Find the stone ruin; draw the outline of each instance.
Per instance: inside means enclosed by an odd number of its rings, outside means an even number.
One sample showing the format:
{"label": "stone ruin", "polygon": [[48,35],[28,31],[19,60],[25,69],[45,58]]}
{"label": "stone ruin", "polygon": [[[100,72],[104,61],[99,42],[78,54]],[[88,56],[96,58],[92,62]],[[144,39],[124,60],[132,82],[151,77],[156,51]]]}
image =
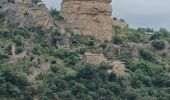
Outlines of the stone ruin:
{"label": "stone ruin", "polygon": [[85,52],[81,59],[82,59],[82,61],[87,63],[94,64],[99,64],[105,62],[103,63],[107,63],[107,59],[101,52],[100,54],[96,53],[89,52]]}
{"label": "stone ruin", "polygon": [[11,55],[10,59],[9,63],[14,64],[12,63],[17,63],[18,61],[19,60],[25,57],[26,57],[26,51],[24,51],[18,54],[16,54],[16,46],[14,45],[11,46],[11,50],[12,56]]}
{"label": "stone ruin", "polygon": [[130,74],[128,73],[130,73],[128,69],[127,70],[124,64],[124,62],[116,61],[108,61],[106,57],[101,53],[95,53],[89,52],[85,52],[84,55],[82,55],[81,59],[83,62],[97,65],[103,63],[105,63],[109,65],[110,66],[108,70],[107,71],[109,74],[113,72],[117,75],[119,76],[128,75]]}
{"label": "stone ruin", "polygon": [[98,39],[103,40],[111,40],[113,34],[112,29],[112,17],[111,19],[112,12],[112,8],[111,4],[112,0],[63,0],[61,7],[61,14],[64,18],[68,25],[69,30],[77,34],[89,35],[94,36]]}

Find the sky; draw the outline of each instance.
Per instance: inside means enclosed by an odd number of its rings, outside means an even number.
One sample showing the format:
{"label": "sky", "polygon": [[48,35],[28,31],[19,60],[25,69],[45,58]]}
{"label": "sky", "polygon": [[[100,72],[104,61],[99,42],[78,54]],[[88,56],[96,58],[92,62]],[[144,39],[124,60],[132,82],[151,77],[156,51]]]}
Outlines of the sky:
{"label": "sky", "polygon": [[[170,30],[170,0],[112,0],[113,16],[118,18],[122,18],[126,20],[130,27],[136,28],[141,27],[148,27],[156,29],[156,30],[160,28],[161,27],[165,28],[169,30]],[[58,9],[56,10],[60,10],[60,7],[62,0],[43,0],[44,3],[46,3],[47,7],[50,8],[52,7]]]}

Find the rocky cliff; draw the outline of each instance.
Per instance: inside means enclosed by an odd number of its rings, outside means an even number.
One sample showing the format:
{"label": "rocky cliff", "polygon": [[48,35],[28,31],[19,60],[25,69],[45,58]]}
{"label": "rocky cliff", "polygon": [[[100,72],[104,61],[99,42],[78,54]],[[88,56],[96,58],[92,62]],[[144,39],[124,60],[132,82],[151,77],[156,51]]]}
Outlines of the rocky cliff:
{"label": "rocky cliff", "polygon": [[61,14],[64,18],[68,24],[68,28],[73,32],[78,34],[89,35],[95,36],[97,39],[104,40],[108,40],[110,41],[112,37],[112,18],[111,20],[112,9],[111,4],[110,4],[112,0],[63,0],[63,2],[61,8]]}
{"label": "rocky cliff", "polygon": [[35,4],[30,0],[1,0],[0,3],[1,8],[0,9],[1,11],[5,12],[7,21],[11,23],[12,24],[16,25],[20,27],[26,27],[41,26],[47,28],[49,28],[53,26],[53,21],[49,13],[48,7],[47,9],[45,5],[46,4],[40,3],[42,4]]}

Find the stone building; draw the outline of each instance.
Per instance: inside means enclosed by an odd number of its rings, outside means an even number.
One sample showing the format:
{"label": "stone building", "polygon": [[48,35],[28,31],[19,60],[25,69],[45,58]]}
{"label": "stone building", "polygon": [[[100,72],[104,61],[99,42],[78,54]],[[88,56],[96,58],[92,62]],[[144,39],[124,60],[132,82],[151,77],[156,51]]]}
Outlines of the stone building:
{"label": "stone building", "polygon": [[83,56],[82,57],[82,61],[87,63],[94,64],[98,64],[103,63],[101,62],[107,63],[107,60],[105,56],[101,53],[100,54],[96,53],[89,52],[85,52]]}

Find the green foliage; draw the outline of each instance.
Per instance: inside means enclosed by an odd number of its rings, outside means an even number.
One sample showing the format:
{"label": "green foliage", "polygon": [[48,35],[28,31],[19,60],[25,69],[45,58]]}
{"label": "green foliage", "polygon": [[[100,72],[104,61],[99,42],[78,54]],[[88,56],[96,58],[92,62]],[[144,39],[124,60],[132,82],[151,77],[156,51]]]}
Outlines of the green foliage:
{"label": "green foliage", "polygon": [[75,34],[71,34],[70,43],[72,47],[74,47],[78,46],[85,45],[89,47],[94,47],[95,45],[96,38],[95,40],[95,38],[91,36],[87,36]]}
{"label": "green foliage", "polygon": [[153,40],[155,41],[151,41],[153,42],[151,43],[154,48],[159,50],[163,50],[165,47],[165,41],[163,40]]}
{"label": "green foliage", "polygon": [[166,30],[167,29],[161,28],[159,31],[152,35],[150,39],[152,40],[161,39],[166,39],[170,37],[170,33]]}
{"label": "green foliage", "polygon": [[38,3],[43,1],[41,0],[32,0],[33,3],[37,4]]}
{"label": "green foliage", "polygon": [[142,42],[142,35],[138,33],[133,33],[135,34],[129,34],[127,37],[130,42],[134,42],[138,43]]}
{"label": "green foliage", "polygon": [[5,13],[0,11],[0,24],[2,24],[5,20]]}
{"label": "green foliage", "polygon": [[[143,59],[139,58],[136,60],[134,60],[131,53],[133,48],[130,47],[127,42],[144,43],[146,42],[143,33],[148,29],[119,29],[121,28],[116,26],[112,28],[114,28],[116,35],[113,39],[113,43],[121,45],[120,46],[116,46],[107,41],[102,43],[91,36],[77,35],[71,33],[63,34],[56,30],[49,30],[39,27],[33,27],[29,29],[25,28],[20,28],[10,25],[0,27],[0,96],[1,100],[33,100],[34,97],[38,97],[42,100],[134,100],[138,99],[145,100],[169,100],[170,81],[169,77],[165,71],[165,66],[162,64],[154,61],[153,53],[147,49],[143,49],[139,50],[140,55]],[[106,71],[112,67],[107,64],[103,63],[99,65],[86,64],[80,60],[80,55],[89,50],[94,51],[99,51],[103,53],[110,61],[119,60],[125,62],[125,66],[129,71],[129,75],[125,76],[118,76],[115,72],[109,73]],[[11,64],[11,44],[16,43],[16,54],[20,53],[25,50],[26,44],[32,42],[30,49],[26,57],[17,59],[14,63]],[[39,69],[41,64],[46,62],[51,62],[51,66],[49,70],[44,72],[40,73],[32,83],[28,79],[28,75],[31,74],[32,70]],[[163,40],[157,40],[162,38],[167,39],[168,35],[164,36],[164,35],[159,38],[155,37],[154,45],[159,48],[163,48],[161,46]],[[55,45],[62,44],[66,35],[71,48],[61,48]],[[51,13],[54,18],[60,14],[54,9]],[[51,34],[51,42],[46,41],[46,33]],[[165,34],[169,33],[165,30],[161,29],[158,33]]]}
{"label": "green foliage", "polygon": [[139,52],[140,56],[145,60],[149,60],[152,61],[154,60],[153,56],[150,51],[149,51],[146,49],[140,49]]}
{"label": "green foliage", "polygon": [[55,9],[52,8],[50,11],[51,16],[56,20],[63,20],[64,19],[61,15],[60,17],[60,12]]}
{"label": "green foliage", "polygon": [[112,41],[112,43],[119,45],[123,43],[123,39],[119,36],[113,36]]}
{"label": "green foliage", "polygon": [[121,19],[118,20],[121,22],[125,22],[125,20],[121,18]]}

